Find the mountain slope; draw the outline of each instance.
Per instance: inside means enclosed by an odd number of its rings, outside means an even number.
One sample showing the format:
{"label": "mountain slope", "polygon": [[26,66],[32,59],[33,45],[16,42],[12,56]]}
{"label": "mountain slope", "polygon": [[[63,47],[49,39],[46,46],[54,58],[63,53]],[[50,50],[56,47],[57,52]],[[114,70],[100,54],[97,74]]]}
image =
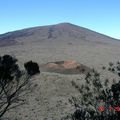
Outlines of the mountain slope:
{"label": "mountain slope", "polygon": [[21,30],[10,32],[0,35],[0,46],[6,46],[20,44],[22,43],[23,44],[31,42],[44,42],[48,41],[60,42],[65,41],[69,42],[80,41],[84,41],[100,43],[104,43],[108,42],[108,43],[113,40],[117,40],[105,35],[103,35],[99,33],[93,31],[79,26],[68,23],[60,23],[60,24],[45,26],[35,27]]}

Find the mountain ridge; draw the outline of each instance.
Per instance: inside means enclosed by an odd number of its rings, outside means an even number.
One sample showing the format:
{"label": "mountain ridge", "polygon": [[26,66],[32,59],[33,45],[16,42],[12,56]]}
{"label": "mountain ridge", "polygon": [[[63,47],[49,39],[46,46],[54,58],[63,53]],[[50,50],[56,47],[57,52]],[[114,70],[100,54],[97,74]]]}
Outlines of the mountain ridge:
{"label": "mountain ridge", "polygon": [[116,39],[98,32],[76,25],[75,25],[71,23],[65,22],[63,23],[59,23],[57,24],[44,26],[32,27],[19,30],[5,33],[0,35],[0,46],[6,46],[19,44],[19,41],[25,42],[25,41],[29,42],[29,40],[32,41],[36,41],[47,40],[52,39],[50,40],[60,39],[61,41],[64,40],[69,40],[70,38],[70,41],[74,40],[78,40],[78,41],[82,40],[86,41],[90,41],[105,42],[109,40],[114,40],[118,41],[118,39]]}

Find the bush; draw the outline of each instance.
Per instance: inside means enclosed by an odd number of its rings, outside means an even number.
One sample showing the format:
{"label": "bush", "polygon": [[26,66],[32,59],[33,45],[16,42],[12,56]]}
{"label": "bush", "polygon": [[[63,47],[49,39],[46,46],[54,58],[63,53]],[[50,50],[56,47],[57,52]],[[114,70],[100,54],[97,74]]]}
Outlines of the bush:
{"label": "bush", "polygon": [[106,68],[107,67],[103,66],[102,69],[105,70]]}
{"label": "bush", "polygon": [[111,89],[113,93],[113,98],[118,104],[118,101],[120,105],[120,99],[119,101],[120,97],[120,80],[119,82],[112,85]]}
{"label": "bush", "polygon": [[16,64],[17,60],[18,59],[11,57],[13,56],[7,55],[2,56],[4,57],[0,57],[0,79],[4,79],[5,81],[3,82],[8,82],[14,79],[15,76],[16,78],[16,75],[20,75],[20,71],[18,65]]}
{"label": "bush", "polygon": [[[85,79],[85,83],[81,85],[81,86],[74,82],[72,82],[72,85],[80,92],[81,96],[82,97],[72,97],[69,101],[75,108],[75,109],[74,113],[70,116],[69,120],[114,120],[119,120],[120,118],[120,81],[117,83],[113,83],[110,87],[109,85],[109,81],[107,78],[103,83],[101,80],[100,74],[96,71],[94,70],[86,74]],[[77,84],[77,88],[76,86]]]}
{"label": "bush", "polygon": [[24,99],[23,101],[21,97],[23,94],[23,92],[25,92],[27,88],[27,85],[29,81],[29,77],[25,74],[25,71],[21,71],[19,68],[18,64],[17,63],[17,59],[9,55],[5,55],[0,57],[0,120],[1,118],[6,112],[7,111],[11,109],[24,103]]}
{"label": "bush", "polygon": [[27,72],[30,76],[34,75],[38,73],[40,73],[39,67],[37,63],[35,62],[29,61],[25,63],[24,66]]}
{"label": "bush", "polygon": [[114,64],[111,62],[109,62],[109,66],[112,67]]}

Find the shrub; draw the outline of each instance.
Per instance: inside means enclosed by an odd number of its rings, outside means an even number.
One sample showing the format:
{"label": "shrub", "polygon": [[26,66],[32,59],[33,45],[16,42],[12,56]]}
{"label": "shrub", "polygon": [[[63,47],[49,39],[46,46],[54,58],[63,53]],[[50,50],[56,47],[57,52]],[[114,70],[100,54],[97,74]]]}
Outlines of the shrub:
{"label": "shrub", "polygon": [[109,71],[111,71],[113,69],[109,67],[108,70]]}
{"label": "shrub", "polygon": [[[70,103],[74,105],[75,109],[74,113],[71,116],[71,120],[114,120],[119,120],[120,118],[120,82],[116,83],[113,83],[110,87],[109,84],[109,80],[107,79],[103,82],[101,82],[101,78],[99,73],[93,69],[93,71],[86,74],[85,79],[85,83],[80,86],[80,85],[76,87],[77,82],[72,85],[80,92],[81,96],[82,97],[75,98],[77,97],[71,97],[73,98],[69,99]],[[80,90],[82,91],[79,91]]]}
{"label": "shrub", "polygon": [[11,57],[13,56],[8,55],[4,55],[4,56],[0,58],[0,79],[4,79],[5,81],[3,82],[10,82],[8,81],[15,79],[13,78],[17,76],[15,75],[20,75],[20,71],[18,65],[16,64],[17,60],[18,59]]}
{"label": "shrub", "polygon": [[7,111],[11,109],[24,103],[24,99],[23,101],[21,97],[23,94],[23,92],[25,92],[27,88],[27,85],[29,81],[29,77],[25,74],[25,72],[20,70],[18,65],[17,63],[17,59],[9,55],[5,55],[0,57],[0,120],[1,118],[6,112]]}
{"label": "shrub", "polygon": [[34,75],[38,73],[40,73],[39,67],[37,63],[35,62],[29,61],[25,63],[24,66],[27,72],[30,76]]}
{"label": "shrub", "polygon": [[113,99],[116,101],[120,103],[119,98],[120,100],[120,80],[119,82],[112,85],[111,89],[113,93]]}
{"label": "shrub", "polygon": [[114,72],[115,72],[115,68],[112,68],[111,71]]}
{"label": "shrub", "polygon": [[105,70],[106,68],[107,67],[103,66],[102,69]]}
{"label": "shrub", "polygon": [[77,109],[77,111],[76,109],[72,116],[72,119],[75,120],[82,120],[90,118],[89,117],[89,113],[86,111],[81,109]]}
{"label": "shrub", "polygon": [[109,66],[112,67],[114,64],[111,62],[109,62]]}

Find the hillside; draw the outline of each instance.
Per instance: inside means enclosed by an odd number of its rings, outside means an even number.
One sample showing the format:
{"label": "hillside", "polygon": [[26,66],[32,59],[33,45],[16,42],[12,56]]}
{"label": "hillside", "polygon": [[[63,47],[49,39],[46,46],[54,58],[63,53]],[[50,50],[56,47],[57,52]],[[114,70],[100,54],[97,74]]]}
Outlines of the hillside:
{"label": "hillside", "polygon": [[19,44],[23,44],[33,42],[48,42],[52,41],[57,42],[65,42],[65,41],[70,43],[71,42],[76,42],[74,41],[80,42],[84,41],[89,42],[100,43],[104,43],[105,45],[106,41],[108,43],[115,39],[112,38],[107,36],[93,31],[76,25],[74,25],[70,23],[60,23],[60,24],[45,26],[36,27],[30,28],[25,29],[16,31],[10,32],[0,35],[0,46],[6,46]]}

